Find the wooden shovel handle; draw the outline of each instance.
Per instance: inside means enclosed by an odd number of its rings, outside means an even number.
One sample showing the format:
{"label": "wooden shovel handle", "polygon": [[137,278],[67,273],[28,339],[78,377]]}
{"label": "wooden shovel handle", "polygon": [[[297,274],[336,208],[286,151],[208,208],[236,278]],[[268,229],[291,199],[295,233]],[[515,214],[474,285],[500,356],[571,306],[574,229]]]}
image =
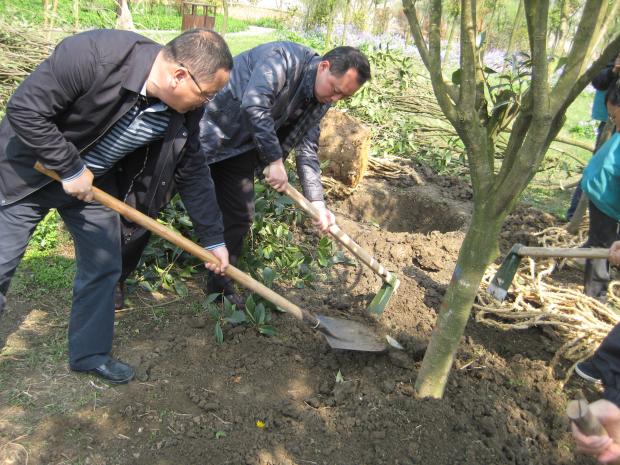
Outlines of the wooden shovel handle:
{"label": "wooden shovel handle", "polygon": [[[392,274],[386,269],[380,263],[353,240],[350,236],[340,229],[338,225],[334,224],[329,226],[329,233],[335,238],[347,249],[383,279],[387,284],[392,284]],[[320,211],[310,202],[296,189],[289,183],[287,183],[284,193],[288,196],[304,211],[315,220],[320,220]]]}
{"label": "wooden shovel handle", "polygon": [[538,257],[550,257],[573,258],[607,259],[609,254],[609,249],[603,248],[558,248],[536,247],[520,247],[517,254],[521,256]]}
{"label": "wooden shovel handle", "polygon": [[567,406],[566,413],[570,420],[573,421],[582,433],[589,436],[595,435],[596,436],[606,436],[608,435],[606,430],[594,415],[590,411],[588,403],[585,399],[580,399],[578,400],[571,400]]}
{"label": "wooden shovel handle", "polygon": [[[199,245],[183,236],[179,233],[164,226],[158,222],[98,188],[93,186],[94,199],[105,206],[117,212],[126,218],[165,239],[203,261],[219,265],[219,261],[216,256]],[[299,307],[230,264],[226,270],[225,274],[238,283],[266,299],[301,320],[318,327],[318,320],[313,315]],[[34,168],[59,182],[61,180],[56,173],[44,167],[38,161]]]}

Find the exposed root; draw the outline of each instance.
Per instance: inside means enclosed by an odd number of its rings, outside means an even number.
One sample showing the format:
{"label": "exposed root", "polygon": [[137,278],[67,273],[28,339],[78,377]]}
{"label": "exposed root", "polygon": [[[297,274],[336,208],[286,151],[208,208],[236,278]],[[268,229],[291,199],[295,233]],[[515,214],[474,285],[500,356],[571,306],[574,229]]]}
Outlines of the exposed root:
{"label": "exposed root", "polygon": [[[490,266],[486,272],[474,307],[475,321],[504,330],[524,329],[545,326],[553,330],[564,342],[554,356],[551,363],[553,368],[562,360],[570,361],[572,365],[567,372],[564,382],[571,376],[575,364],[591,355],[603,339],[620,320],[620,281],[611,282],[607,305],[585,295],[580,289],[564,288],[553,284],[549,276],[559,266],[559,262],[553,259],[540,259],[536,262],[530,258],[524,259],[512,282],[512,291],[507,299],[500,303],[485,291],[499,268],[495,265]],[[542,245],[552,247],[573,247],[582,243],[584,236],[571,236],[561,228],[549,228],[536,234]]]}

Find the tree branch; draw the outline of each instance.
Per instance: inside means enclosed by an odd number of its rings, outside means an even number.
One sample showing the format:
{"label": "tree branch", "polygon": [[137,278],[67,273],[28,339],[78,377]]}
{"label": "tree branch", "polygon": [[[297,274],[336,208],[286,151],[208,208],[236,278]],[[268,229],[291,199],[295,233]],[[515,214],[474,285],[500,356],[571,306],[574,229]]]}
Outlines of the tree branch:
{"label": "tree branch", "polygon": [[607,0],[586,0],[583,13],[573,41],[573,45],[569,54],[561,76],[559,79],[552,92],[551,112],[556,115],[567,98],[576,82],[581,77],[586,66],[586,60],[591,54],[595,41],[595,35],[591,32],[597,29],[599,24],[607,11]]}
{"label": "tree branch", "polygon": [[[445,115],[455,128],[458,123],[458,117],[455,105],[451,99],[451,94],[443,78],[441,67],[441,61],[438,57],[440,54],[440,42],[437,38],[431,37],[432,41],[437,41],[437,43],[433,43],[432,58],[423,37],[418,19],[414,0],[403,0],[403,7],[409,22],[412,35],[423,62],[429,72],[434,92],[440,106]],[[441,18],[441,7],[439,7],[439,22]],[[437,34],[439,27],[437,26]]]}

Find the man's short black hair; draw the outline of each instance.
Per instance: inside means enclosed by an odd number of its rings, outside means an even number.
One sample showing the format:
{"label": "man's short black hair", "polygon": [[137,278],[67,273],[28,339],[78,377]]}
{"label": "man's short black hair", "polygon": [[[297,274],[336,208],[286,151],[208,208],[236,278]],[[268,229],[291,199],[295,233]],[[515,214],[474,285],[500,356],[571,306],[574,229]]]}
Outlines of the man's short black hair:
{"label": "man's short black hair", "polygon": [[620,106],[620,78],[617,78],[610,84],[606,93],[605,98],[605,104],[609,103],[615,106]]}
{"label": "man's short black hair", "polygon": [[361,85],[371,78],[370,65],[366,56],[356,48],[348,46],[341,46],[330,50],[322,58],[330,63],[330,72],[338,77],[344,75],[349,69],[354,68],[357,72],[357,82]]}
{"label": "man's short black hair", "polygon": [[181,63],[189,69],[196,79],[203,81],[210,79],[220,68],[229,71],[233,68],[233,59],[228,46],[222,37],[212,30],[201,28],[186,31],[168,43],[164,48],[164,56],[168,61]]}

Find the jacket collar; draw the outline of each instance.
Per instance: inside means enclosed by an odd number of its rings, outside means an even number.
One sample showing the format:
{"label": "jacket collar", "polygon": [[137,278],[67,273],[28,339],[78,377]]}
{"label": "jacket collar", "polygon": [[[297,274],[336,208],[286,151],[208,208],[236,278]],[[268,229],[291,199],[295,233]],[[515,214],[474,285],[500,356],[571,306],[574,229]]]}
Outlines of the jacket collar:
{"label": "jacket collar", "polygon": [[140,41],[136,43],[129,57],[125,62],[127,67],[126,74],[122,87],[136,94],[140,93],[147,79],[157,55],[164,46],[153,42],[147,39]]}
{"label": "jacket collar", "polygon": [[303,90],[304,96],[308,99],[314,98],[314,87],[316,79],[318,67],[319,62],[323,59],[319,56],[315,56],[306,64],[306,68],[302,86]]}

